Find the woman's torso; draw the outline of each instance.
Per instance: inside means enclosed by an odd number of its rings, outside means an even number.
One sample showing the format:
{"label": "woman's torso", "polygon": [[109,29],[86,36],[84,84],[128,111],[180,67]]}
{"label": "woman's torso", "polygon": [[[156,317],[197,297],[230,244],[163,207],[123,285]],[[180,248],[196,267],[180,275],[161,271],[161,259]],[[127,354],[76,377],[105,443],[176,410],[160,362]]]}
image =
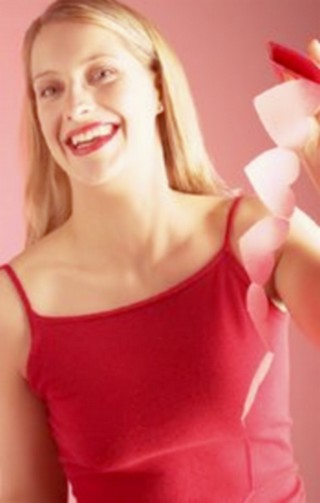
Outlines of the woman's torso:
{"label": "woman's torso", "polygon": [[[246,308],[246,291],[250,282],[242,265],[237,241],[249,222],[245,217],[248,207],[245,201],[202,199],[183,207],[189,224],[181,243],[149,281],[126,285],[120,273],[114,274],[107,268],[102,274],[85,264],[82,271],[73,267],[72,254],[62,233],[42,241],[30,254],[16,258],[12,264],[25,291],[33,311],[29,311],[29,320],[33,320],[33,349],[29,358],[29,336],[26,330],[22,339],[24,348],[21,369],[33,389],[47,404],[52,430],[59,448],[61,462],[80,502],[103,501],[111,497],[118,501],[127,501],[129,492],[141,501],[211,501],[212,493],[220,501],[269,503],[275,501],[305,502],[290,443],[290,418],[288,406],[287,319],[271,304],[267,345],[253,326]],[[190,485],[186,485],[186,477],[190,470]]]}
{"label": "woman's torso", "polygon": [[[232,201],[226,198],[211,196],[195,196],[186,194],[181,201],[181,206],[188,217],[180,225],[187,223],[182,233],[177,221],[177,242],[181,241],[163,260],[158,269],[154,268],[148,277],[126,278],[122,272],[115,270],[112,264],[105,265],[104,269],[98,268],[99,257],[93,257],[91,264],[77,263],[77,251],[70,246],[67,234],[63,226],[45,237],[29,249],[23,252],[11,260],[10,264],[16,272],[24,287],[34,311],[42,315],[55,316],[64,316],[91,313],[113,309],[150,297],[178,283],[199,269],[222,249],[227,217]],[[31,344],[29,323],[15,289],[11,288],[11,300],[10,305],[17,323],[17,332],[21,337],[21,350],[20,365],[21,375],[26,376],[26,366]],[[241,256],[238,244],[239,237],[247,227],[245,201],[242,201],[233,224],[230,239],[233,252],[237,260],[241,263]],[[266,287],[270,297],[274,294],[271,280]]]}

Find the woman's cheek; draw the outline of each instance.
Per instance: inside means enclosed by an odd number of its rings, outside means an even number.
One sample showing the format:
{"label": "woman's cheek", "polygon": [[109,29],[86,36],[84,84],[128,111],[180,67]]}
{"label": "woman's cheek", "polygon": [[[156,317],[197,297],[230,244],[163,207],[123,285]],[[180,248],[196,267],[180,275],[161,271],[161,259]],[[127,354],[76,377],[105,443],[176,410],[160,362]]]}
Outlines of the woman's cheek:
{"label": "woman's cheek", "polygon": [[41,110],[38,115],[41,128],[43,135],[47,145],[51,151],[53,150],[55,145],[59,139],[59,135],[57,131],[56,120],[55,116],[47,110]]}

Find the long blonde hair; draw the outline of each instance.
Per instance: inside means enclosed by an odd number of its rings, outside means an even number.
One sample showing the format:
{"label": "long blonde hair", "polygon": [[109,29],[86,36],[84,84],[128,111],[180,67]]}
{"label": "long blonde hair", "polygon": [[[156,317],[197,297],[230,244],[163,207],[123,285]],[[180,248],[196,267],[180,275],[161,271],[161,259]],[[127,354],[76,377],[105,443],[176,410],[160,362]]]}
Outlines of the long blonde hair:
{"label": "long blonde hair", "polygon": [[177,56],[153,24],[138,12],[116,0],[56,0],[44,12],[41,16],[34,20],[25,35],[22,51],[25,79],[25,93],[22,118],[22,139],[24,164],[26,168],[24,211],[26,222],[26,248],[63,224],[71,214],[71,191],[68,177],[54,160],[43,137],[37,115],[35,99],[30,72],[33,43],[43,26],[56,22],[70,21],[94,24],[113,31],[125,41],[133,54],[144,65],[155,72],[164,108],[164,112],[158,116],[159,128],[167,172],[169,187],[179,191],[189,193],[226,195],[230,196],[234,193],[217,173],[214,168],[204,145],[197,114],[184,70]]}

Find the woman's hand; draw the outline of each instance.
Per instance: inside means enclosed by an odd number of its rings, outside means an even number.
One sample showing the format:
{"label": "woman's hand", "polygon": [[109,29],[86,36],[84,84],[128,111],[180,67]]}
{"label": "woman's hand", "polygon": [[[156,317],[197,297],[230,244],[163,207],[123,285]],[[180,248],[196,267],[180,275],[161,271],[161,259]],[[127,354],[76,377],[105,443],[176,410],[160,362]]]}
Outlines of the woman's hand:
{"label": "woman's hand", "polygon": [[[320,102],[318,108],[314,116],[314,122],[312,126],[312,131],[308,140],[301,152],[298,152],[307,173],[313,184],[319,193],[320,195]],[[320,43],[317,39],[313,39],[309,44],[307,48],[307,52],[310,58],[316,65],[320,67]]]}
{"label": "woman's hand", "polygon": [[309,56],[317,66],[320,66],[320,41],[316,39],[312,39],[307,48],[307,51]]}
{"label": "woman's hand", "polygon": [[275,68],[278,77],[284,85],[277,85],[261,94],[255,97],[254,104],[260,119],[268,134],[278,147],[293,150],[299,157],[305,171],[320,196],[320,83],[317,75],[320,71],[320,42],[316,39],[312,39],[307,47],[305,56],[287,47],[278,45],[279,51],[278,55],[271,50],[270,55],[272,64],[276,64]]}

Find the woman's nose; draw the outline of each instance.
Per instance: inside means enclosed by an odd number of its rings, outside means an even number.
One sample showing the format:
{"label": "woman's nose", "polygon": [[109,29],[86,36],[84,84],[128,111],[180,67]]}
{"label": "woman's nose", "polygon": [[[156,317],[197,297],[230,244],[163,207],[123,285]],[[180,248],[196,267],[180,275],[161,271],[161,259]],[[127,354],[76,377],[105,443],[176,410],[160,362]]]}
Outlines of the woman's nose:
{"label": "woman's nose", "polygon": [[94,103],[93,105],[92,99],[89,95],[89,93],[82,90],[71,91],[66,104],[65,113],[67,120],[76,120],[80,117],[91,112],[94,108]]}

